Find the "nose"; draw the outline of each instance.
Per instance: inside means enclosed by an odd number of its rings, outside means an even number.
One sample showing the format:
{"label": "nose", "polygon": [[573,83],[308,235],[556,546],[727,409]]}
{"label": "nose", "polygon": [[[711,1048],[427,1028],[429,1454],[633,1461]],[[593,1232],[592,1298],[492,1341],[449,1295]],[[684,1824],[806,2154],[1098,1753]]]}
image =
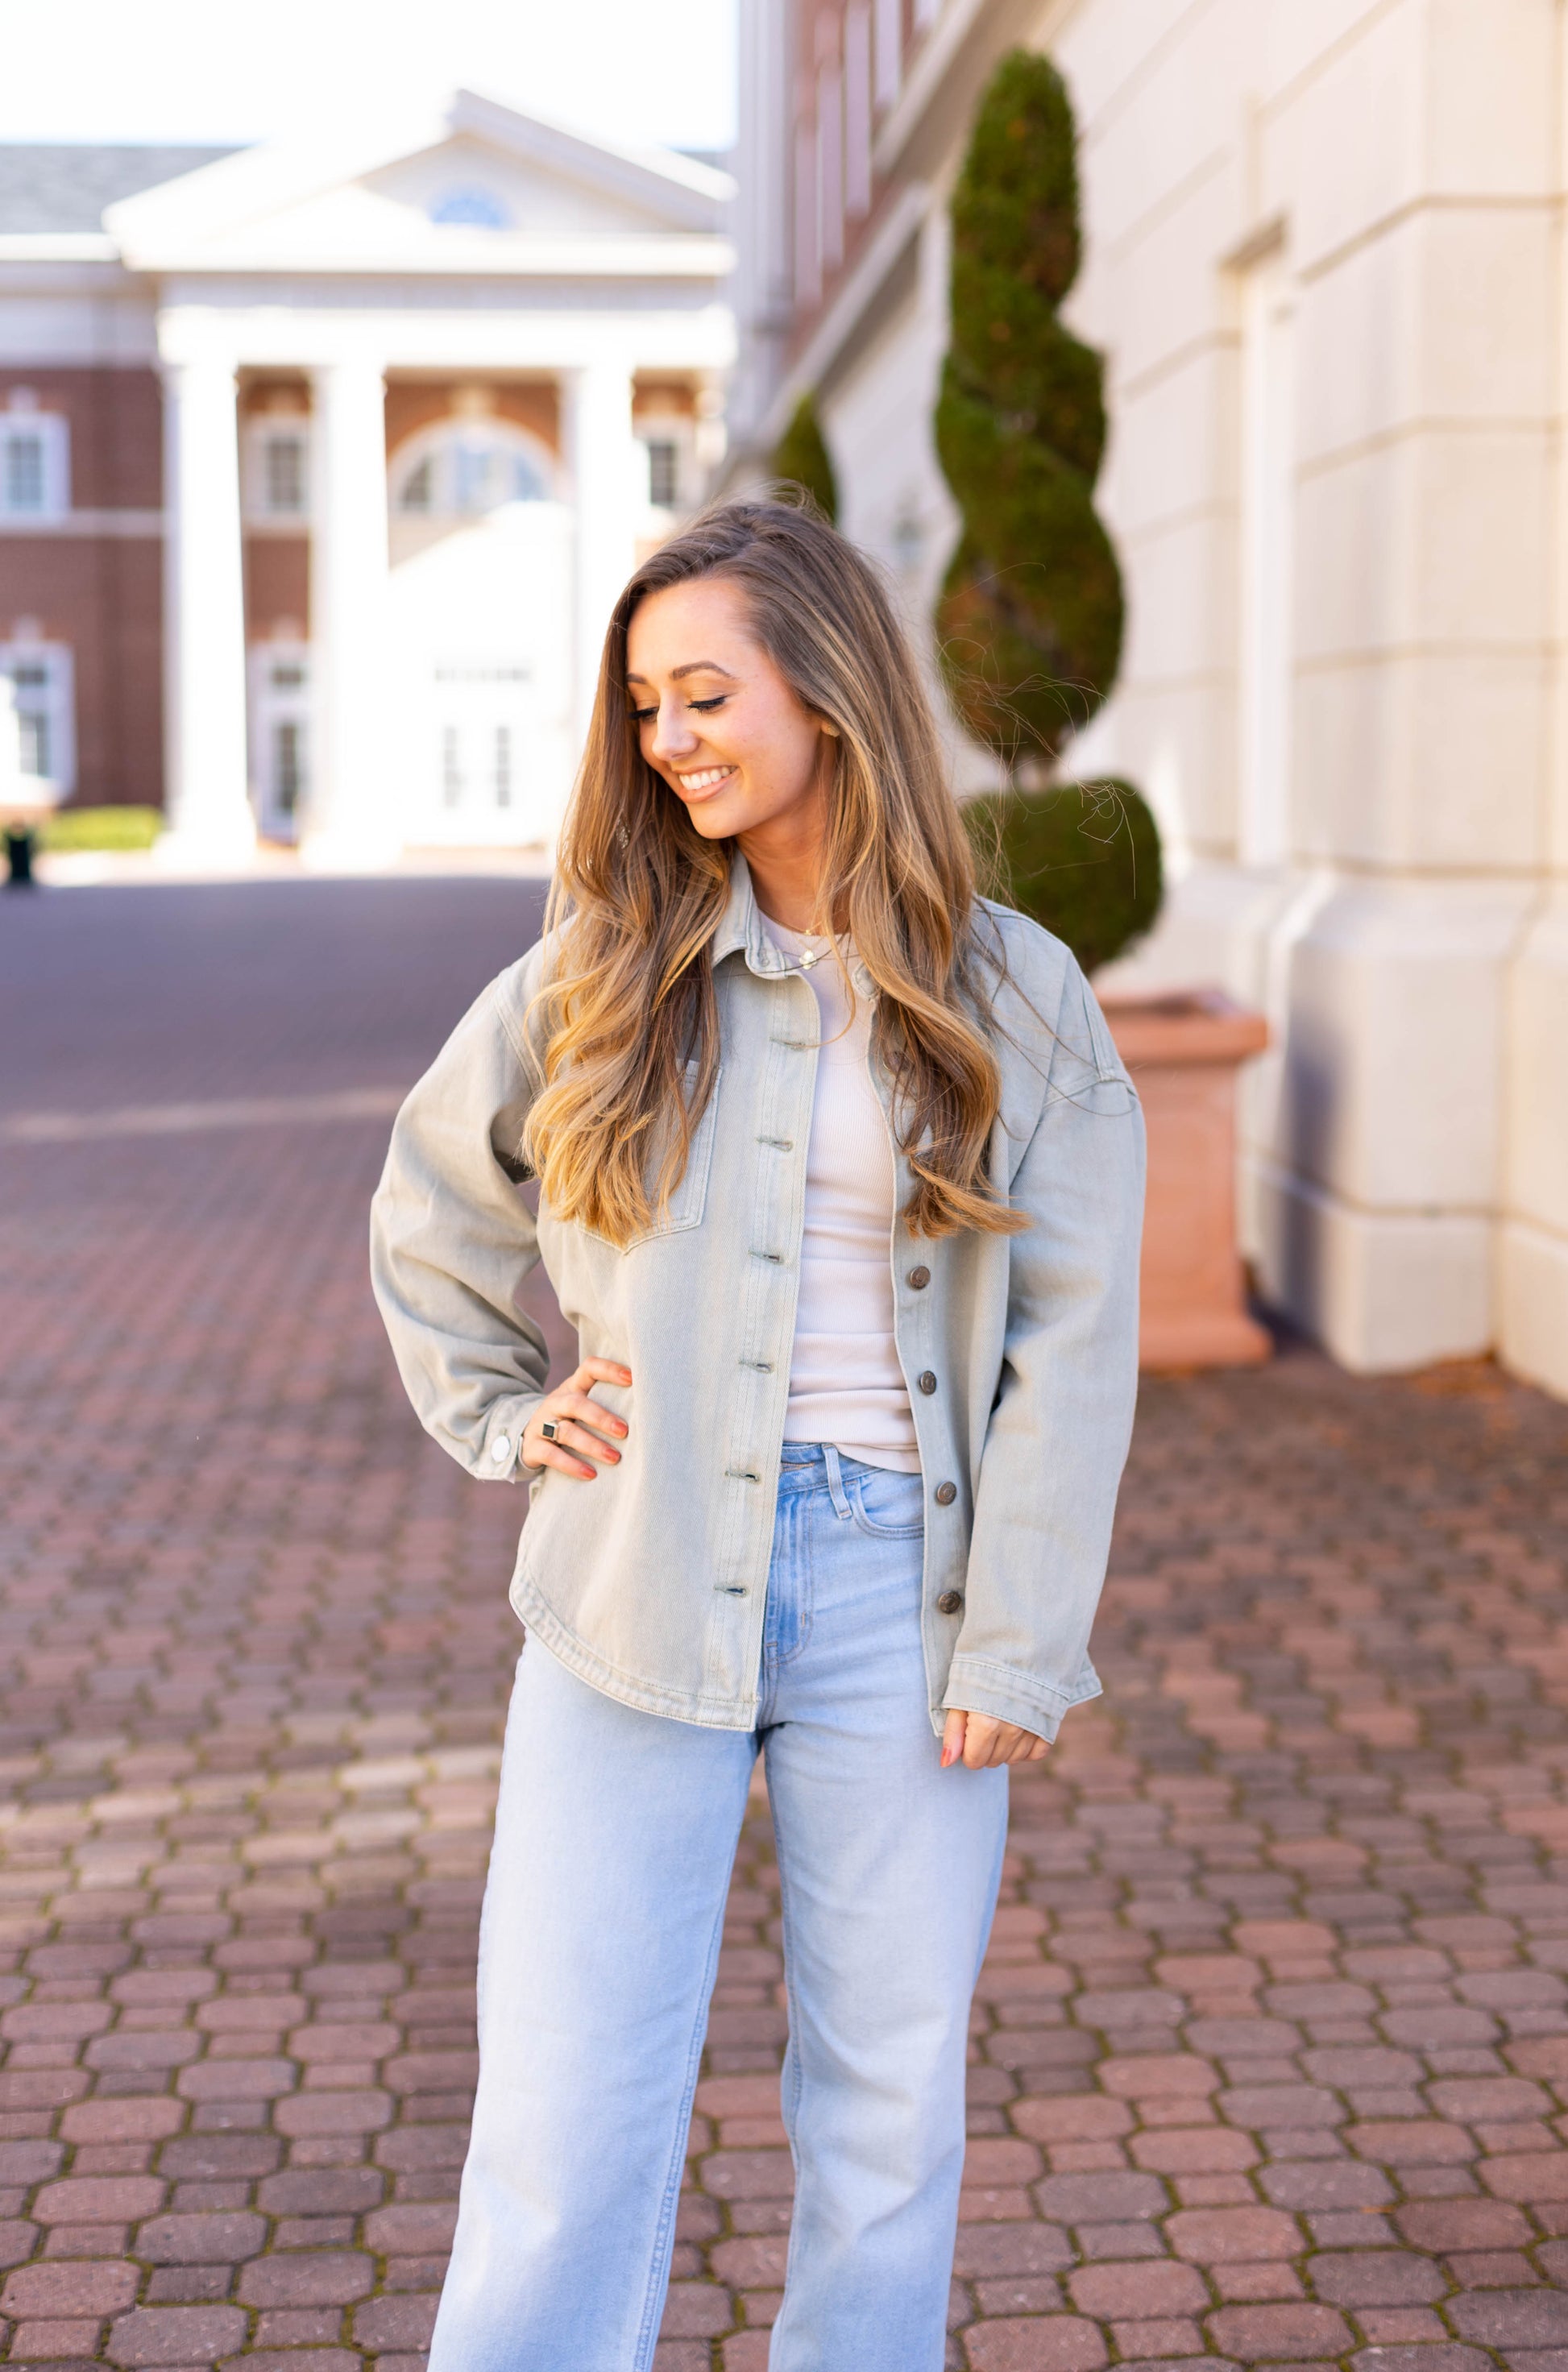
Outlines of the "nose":
{"label": "nose", "polygon": [[690,755],[698,744],[698,738],[678,698],[668,697],[660,701],[652,738],[652,755],[657,761],[671,762],[678,758]]}

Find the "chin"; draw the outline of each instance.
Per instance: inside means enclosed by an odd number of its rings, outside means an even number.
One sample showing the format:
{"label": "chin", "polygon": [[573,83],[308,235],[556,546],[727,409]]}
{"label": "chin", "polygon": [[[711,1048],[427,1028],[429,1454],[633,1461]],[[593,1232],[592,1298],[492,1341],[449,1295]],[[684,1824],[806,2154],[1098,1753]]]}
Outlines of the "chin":
{"label": "chin", "polygon": [[746,828],[745,818],[735,813],[726,802],[715,800],[687,806],[687,814],[694,829],[704,838],[714,840],[732,838]]}

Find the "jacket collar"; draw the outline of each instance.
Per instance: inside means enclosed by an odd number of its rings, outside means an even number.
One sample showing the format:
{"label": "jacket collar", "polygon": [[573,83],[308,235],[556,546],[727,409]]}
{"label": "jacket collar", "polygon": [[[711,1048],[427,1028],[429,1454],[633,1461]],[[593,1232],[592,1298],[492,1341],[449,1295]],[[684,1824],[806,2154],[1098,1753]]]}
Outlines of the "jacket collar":
{"label": "jacket collar", "polygon": [[713,937],[711,960],[715,969],[727,956],[743,949],[749,970],[759,974],[776,977],[790,969],[784,957],[766,933],[758,909],[748,866],[738,847],[732,855],[730,884],[726,908]]}
{"label": "jacket collar", "polygon": [[[738,848],[733,854],[728,898],[712,943],[711,962],[715,969],[727,956],[744,949],[747,966],[755,974],[775,978],[796,970],[767,934],[756,901],[748,866]],[[851,975],[859,995],[874,1003],[877,992],[865,967],[857,958],[851,968]]]}

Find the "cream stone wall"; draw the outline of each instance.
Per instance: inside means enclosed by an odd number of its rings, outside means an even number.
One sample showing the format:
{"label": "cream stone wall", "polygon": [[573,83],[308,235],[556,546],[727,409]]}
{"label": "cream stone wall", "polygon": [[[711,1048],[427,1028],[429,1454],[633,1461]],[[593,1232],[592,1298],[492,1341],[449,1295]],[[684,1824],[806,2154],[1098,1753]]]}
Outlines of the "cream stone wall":
{"label": "cream stone wall", "polygon": [[[1562,636],[1568,540],[1557,458],[1563,422],[1562,19],[1551,0],[1052,0],[1025,28],[1063,66],[1079,111],[1088,258],[1071,313],[1107,356],[1114,437],[1099,496],[1126,571],[1130,622],[1121,686],[1073,761],[1132,774],[1160,813],[1173,878],[1166,919],[1114,978],[1126,986],[1219,980],[1268,1012],[1277,1037],[1244,1094],[1241,1226],[1264,1290],[1358,1369],[1401,1367],[1494,1348],[1519,1370],[1568,1395],[1568,743]],[[928,198],[916,253],[826,354],[819,399],[852,533],[882,554],[923,615],[949,549],[953,517],[929,444],[929,409],[946,332],[941,211],[961,148],[961,124],[946,140],[910,141],[904,173]],[[1249,661],[1249,552],[1281,550],[1280,662]],[[1248,341],[1262,271],[1282,324],[1266,400]],[[1242,756],[1245,717],[1280,716],[1284,779]],[[1000,3],[973,11],[970,52],[999,51],[1017,29]],[[1278,859],[1247,862],[1269,798],[1283,801]],[[1279,493],[1261,528],[1252,458],[1277,454]]]}

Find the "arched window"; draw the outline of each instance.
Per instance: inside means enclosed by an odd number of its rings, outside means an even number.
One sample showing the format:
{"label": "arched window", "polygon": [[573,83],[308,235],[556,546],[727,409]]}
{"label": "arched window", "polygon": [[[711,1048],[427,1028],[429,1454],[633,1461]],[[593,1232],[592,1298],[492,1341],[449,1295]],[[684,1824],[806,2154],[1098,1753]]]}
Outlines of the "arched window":
{"label": "arched window", "polygon": [[498,230],[512,228],[511,214],[498,195],[482,184],[457,184],[439,191],[429,204],[429,218],[436,225]]}
{"label": "arched window", "polygon": [[391,471],[391,506],[394,515],[415,519],[447,520],[479,517],[512,503],[549,500],[553,494],[552,458],[540,441],[505,420],[485,416],[447,418],[416,434],[395,455]]}

